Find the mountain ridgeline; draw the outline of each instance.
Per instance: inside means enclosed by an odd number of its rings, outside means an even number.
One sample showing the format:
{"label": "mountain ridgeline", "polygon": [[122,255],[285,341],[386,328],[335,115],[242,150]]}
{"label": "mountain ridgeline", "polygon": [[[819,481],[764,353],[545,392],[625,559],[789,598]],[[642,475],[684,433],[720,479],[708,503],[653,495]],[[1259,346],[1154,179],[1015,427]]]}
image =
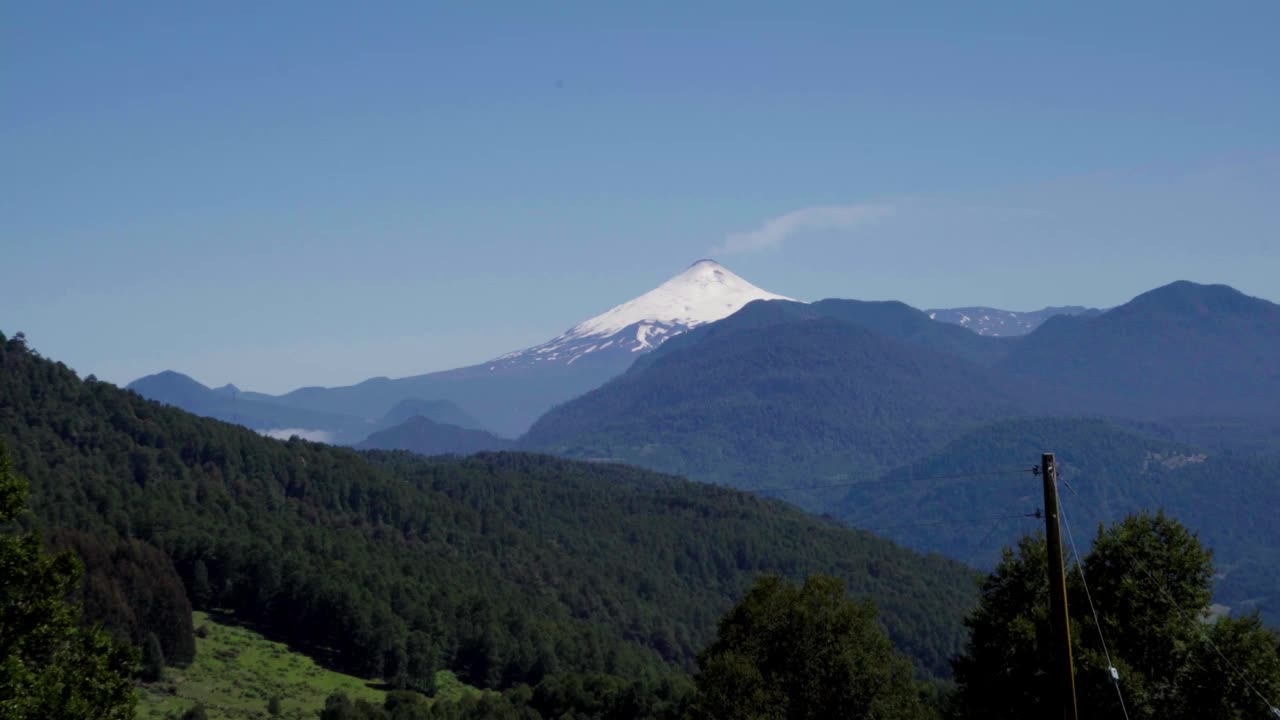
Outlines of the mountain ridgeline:
{"label": "mountain ridgeline", "polygon": [[72,371],[31,351],[22,338],[0,339],[0,441],[10,448],[15,468],[31,481],[33,518],[68,547],[127,547],[120,552],[83,552],[92,578],[95,565],[166,566],[195,608],[226,612],[345,670],[411,686],[441,666],[482,687],[502,687],[580,672],[655,678],[687,670],[714,632],[716,621],[761,573],[795,578],[819,572],[839,577],[852,591],[875,601],[890,635],[925,674],[944,675],[963,638],[962,616],[975,599],[974,575],[956,562],[921,555],[772,500],[625,467],[513,452],[431,460],[405,453],[363,453],[297,439],[282,441],[156,403],[103,382],[79,380]]}
{"label": "mountain ridgeline", "polygon": [[613,382],[549,412],[527,433],[525,445],[574,456],[617,458],[746,487],[784,475],[803,485],[816,472],[829,479],[848,474],[823,469],[823,462],[872,473],[908,462],[919,449],[939,448],[990,418],[1092,414],[1151,421],[1190,417],[1266,419],[1280,412],[1280,306],[1226,288],[1181,282],[1152,291],[1099,316],[1056,317],[1023,338],[984,337],[931,319],[904,304],[830,300],[808,305],[782,302],[752,303],[735,315],[673,339]]}

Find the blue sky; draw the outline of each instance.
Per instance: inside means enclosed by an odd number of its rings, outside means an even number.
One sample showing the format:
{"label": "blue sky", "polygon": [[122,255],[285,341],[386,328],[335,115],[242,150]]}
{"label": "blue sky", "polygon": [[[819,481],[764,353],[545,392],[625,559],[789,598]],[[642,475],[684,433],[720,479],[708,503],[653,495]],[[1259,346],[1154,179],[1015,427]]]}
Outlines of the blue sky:
{"label": "blue sky", "polygon": [[0,31],[0,331],[25,330],[35,347],[85,373],[120,383],[169,367],[207,382],[271,391],[452,368],[535,343],[653,286],[708,253],[762,288],[797,297],[895,298],[922,307],[985,304],[1019,310],[1059,304],[1112,305],[1177,278],[1229,283],[1251,294],[1280,299],[1280,51],[1274,46],[1280,3],[1250,3],[674,3],[306,3],[8,4]]}

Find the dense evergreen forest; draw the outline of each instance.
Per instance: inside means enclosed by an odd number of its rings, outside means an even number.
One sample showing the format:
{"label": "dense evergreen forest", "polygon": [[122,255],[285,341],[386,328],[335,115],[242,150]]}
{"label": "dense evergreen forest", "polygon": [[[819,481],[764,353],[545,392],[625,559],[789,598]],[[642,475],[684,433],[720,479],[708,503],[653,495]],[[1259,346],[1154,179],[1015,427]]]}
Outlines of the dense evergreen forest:
{"label": "dense evergreen forest", "polygon": [[[86,607],[132,608],[116,632],[132,637],[154,632],[181,661],[190,619],[166,578],[177,577],[193,607],[227,612],[340,667],[407,687],[422,686],[437,667],[448,667],[472,684],[500,688],[579,672],[658,681],[668,673],[686,671],[713,634],[715,622],[762,572],[797,578],[820,572],[839,577],[855,594],[873,599],[892,641],[913,658],[920,672],[942,675],[963,640],[961,619],[976,597],[974,575],[957,563],[920,555],[773,501],[630,468],[511,453],[428,460],[403,453],[369,454],[301,441],[268,440],[249,430],[159,405],[40,357],[19,337],[0,341],[0,438],[31,485],[34,516],[55,543],[85,551],[88,577],[115,575],[118,591],[137,596],[122,605],[86,600]],[[103,571],[105,565],[151,571]]]}
{"label": "dense evergreen forest", "polygon": [[[869,604],[848,596],[838,579],[814,576],[799,586],[765,576],[720,621],[715,640],[699,655],[692,690],[670,685],[660,688],[593,678],[431,703],[408,695],[388,695],[382,705],[330,695],[320,720],[535,719],[685,718],[689,720],[740,720],[744,718],[886,720],[1017,720],[1075,715],[1057,710],[1067,703],[1058,674],[1061,650],[1049,623],[1047,549],[1043,536],[1035,533],[1004,550],[1000,563],[984,582],[980,604],[965,620],[970,634],[965,650],[954,659],[955,684],[940,691],[912,680],[910,663],[893,651]],[[1138,513],[1096,531],[1088,554],[1071,553],[1067,576],[1075,698],[1079,717],[1124,720],[1230,720],[1267,715],[1280,692],[1280,635],[1262,625],[1257,615],[1225,616],[1212,612],[1210,593],[1215,568],[1209,552],[1185,526],[1164,514]]]}

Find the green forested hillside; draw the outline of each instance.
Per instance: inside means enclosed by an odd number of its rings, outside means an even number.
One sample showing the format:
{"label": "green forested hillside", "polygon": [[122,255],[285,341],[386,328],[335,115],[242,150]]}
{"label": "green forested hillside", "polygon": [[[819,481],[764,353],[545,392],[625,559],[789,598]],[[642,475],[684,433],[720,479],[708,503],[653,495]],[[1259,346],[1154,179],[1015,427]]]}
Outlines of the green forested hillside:
{"label": "green forested hillside", "polygon": [[591,672],[643,677],[686,668],[711,635],[716,620],[762,571],[797,577],[816,572],[834,574],[877,603],[891,638],[926,671],[943,674],[962,637],[961,617],[974,598],[973,575],[952,561],[922,556],[768,500],[629,468],[517,454],[429,460],[403,454],[368,455],[299,440],[274,441],[242,428],[190,415],[94,380],[80,381],[68,368],[38,356],[20,339],[0,340],[0,440],[10,446],[16,467],[32,481],[32,508],[41,524],[113,538],[131,537],[159,548],[174,564],[196,609],[220,608],[341,668],[411,686],[426,682],[438,667],[447,667],[472,684],[491,687],[536,681],[552,673]]}

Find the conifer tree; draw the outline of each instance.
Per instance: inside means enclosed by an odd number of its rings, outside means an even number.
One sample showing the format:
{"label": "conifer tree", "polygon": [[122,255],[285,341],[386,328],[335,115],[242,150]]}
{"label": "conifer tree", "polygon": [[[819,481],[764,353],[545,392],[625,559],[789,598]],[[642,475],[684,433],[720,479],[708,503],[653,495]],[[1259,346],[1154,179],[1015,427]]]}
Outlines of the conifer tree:
{"label": "conifer tree", "polygon": [[141,676],[144,681],[151,682],[156,682],[164,678],[165,660],[162,648],[159,640],[155,633],[148,633],[144,641],[142,652],[142,671]]}

